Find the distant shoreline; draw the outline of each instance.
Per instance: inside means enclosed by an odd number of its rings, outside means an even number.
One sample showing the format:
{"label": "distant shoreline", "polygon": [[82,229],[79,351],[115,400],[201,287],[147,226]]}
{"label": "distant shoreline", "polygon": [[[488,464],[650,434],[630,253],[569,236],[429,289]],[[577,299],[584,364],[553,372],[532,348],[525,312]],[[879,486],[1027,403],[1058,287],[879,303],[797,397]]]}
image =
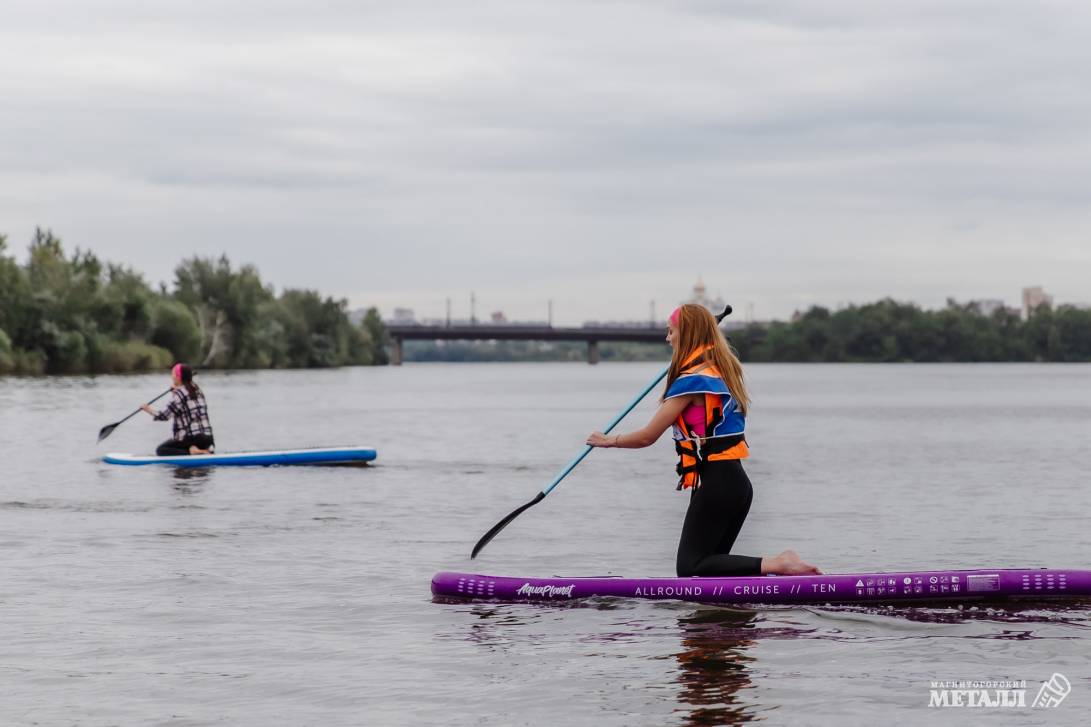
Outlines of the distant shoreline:
{"label": "distant shoreline", "polygon": [[[390,364],[392,341],[376,308],[367,309],[356,324],[351,321],[346,300],[323,297],[317,291],[286,289],[277,294],[253,266],[233,267],[228,259],[185,258],[176,268],[173,288],[152,289],[139,273],[78,250],[69,256],[50,230],[37,229],[24,266],[6,254],[7,239],[0,235],[0,375],[124,374],[164,370],[178,360],[204,370],[303,369]],[[888,298],[873,303],[849,306],[833,311],[817,305],[785,322],[753,323],[733,328],[726,334],[743,361],[753,363],[950,363],[1091,362],[1091,308],[1044,303],[1026,313],[949,300],[945,309],[929,310]],[[514,341],[404,341],[404,361],[576,361],[588,359],[588,342],[518,340]],[[600,361],[660,361],[669,358],[665,343],[602,342],[596,345]]]}

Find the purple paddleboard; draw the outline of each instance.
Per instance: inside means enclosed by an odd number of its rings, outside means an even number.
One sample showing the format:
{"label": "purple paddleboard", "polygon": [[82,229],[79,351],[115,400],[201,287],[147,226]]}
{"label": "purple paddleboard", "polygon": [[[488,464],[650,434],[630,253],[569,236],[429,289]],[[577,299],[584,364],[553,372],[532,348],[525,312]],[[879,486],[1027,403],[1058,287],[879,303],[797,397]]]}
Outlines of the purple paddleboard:
{"label": "purple paddleboard", "polygon": [[790,576],[659,578],[585,577],[519,578],[448,572],[437,573],[432,580],[432,594],[442,597],[504,601],[564,601],[592,597],[612,597],[677,600],[715,604],[749,603],[754,604],[889,603],[915,601],[971,601],[997,597],[1066,598],[1091,596],[1091,570],[1016,569],[983,569]]}

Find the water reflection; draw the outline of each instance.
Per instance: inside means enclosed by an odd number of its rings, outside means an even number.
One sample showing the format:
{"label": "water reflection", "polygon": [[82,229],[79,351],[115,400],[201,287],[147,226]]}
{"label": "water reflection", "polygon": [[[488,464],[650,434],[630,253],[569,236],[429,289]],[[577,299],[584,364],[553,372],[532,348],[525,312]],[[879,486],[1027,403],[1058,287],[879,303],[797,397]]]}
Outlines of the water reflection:
{"label": "water reflection", "polygon": [[680,667],[679,682],[679,703],[693,707],[684,718],[684,723],[691,725],[719,725],[742,724],[756,719],[751,708],[745,705],[740,698],[739,692],[752,686],[749,666],[755,658],[746,651],[756,643],[758,614],[754,612],[717,610],[702,610],[677,619],[683,650],[675,655]]}
{"label": "water reflection", "polygon": [[210,480],[212,468],[194,467],[174,467],[171,476],[173,489],[177,492],[186,496],[200,494],[204,486]]}

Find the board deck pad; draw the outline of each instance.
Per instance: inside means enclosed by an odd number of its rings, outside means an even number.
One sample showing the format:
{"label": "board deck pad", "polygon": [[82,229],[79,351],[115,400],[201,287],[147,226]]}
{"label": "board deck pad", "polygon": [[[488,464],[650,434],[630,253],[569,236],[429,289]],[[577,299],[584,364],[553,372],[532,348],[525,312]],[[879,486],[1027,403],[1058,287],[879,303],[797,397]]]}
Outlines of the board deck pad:
{"label": "board deck pad", "polygon": [[772,604],[889,603],[913,601],[967,601],[1008,597],[1049,598],[1091,597],[1091,570],[1015,569],[908,571],[792,576],[657,578],[583,577],[522,578],[451,572],[438,572],[432,579],[432,593],[438,597],[500,601],[566,601],[594,597],[613,597],[664,600],[668,599],[713,604]]}
{"label": "board deck pad", "polygon": [[109,464],[135,466],[154,464],[162,464],[183,467],[228,466],[320,465],[360,463],[374,460],[378,454],[374,449],[356,446],[346,447],[332,447],[209,454],[201,455],[166,456],[109,453],[103,457],[103,461]]}

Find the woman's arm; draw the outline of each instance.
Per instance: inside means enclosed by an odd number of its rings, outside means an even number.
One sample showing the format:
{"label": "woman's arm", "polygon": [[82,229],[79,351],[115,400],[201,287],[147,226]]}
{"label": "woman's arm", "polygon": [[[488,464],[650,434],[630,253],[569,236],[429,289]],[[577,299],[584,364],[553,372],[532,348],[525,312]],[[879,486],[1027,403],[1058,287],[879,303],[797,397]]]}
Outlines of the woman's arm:
{"label": "woman's arm", "polygon": [[606,435],[597,431],[591,434],[585,443],[594,447],[644,448],[656,442],[666,429],[674,423],[686,406],[694,402],[697,396],[679,396],[663,401],[649,422],[641,429],[626,433],[614,435]]}
{"label": "woman's arm", "polygon": [[171,399],[161,411],[157,412],[148,404],[143,404],[141,407],[142,410],[153,416],[153,419],[161,421],[169,419],[177,414],[177,404],[175,396],[177,389],[171,392]]}

